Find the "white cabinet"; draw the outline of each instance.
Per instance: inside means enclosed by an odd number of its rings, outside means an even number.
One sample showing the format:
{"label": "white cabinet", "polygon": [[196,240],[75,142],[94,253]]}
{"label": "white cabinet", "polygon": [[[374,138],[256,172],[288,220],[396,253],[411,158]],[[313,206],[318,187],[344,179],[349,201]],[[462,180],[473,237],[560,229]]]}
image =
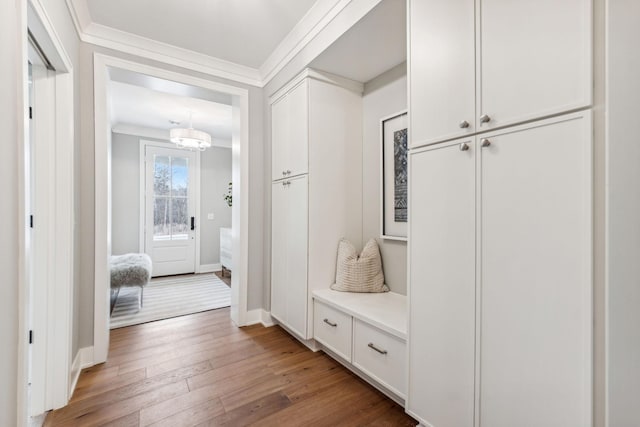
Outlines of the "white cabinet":
{"label": "white cabinet", "polygon": [[308,80],[304,80],[288,91],[287,95],[280,98],[272,104],[272,150],[278,156],[272,156],[272,180],[308,173],[308,96],[309,84]]}
{"label": "white cabinet", "polygon": [[375,380],[384,385],[398,396],[405,397],[406,389],[406,341],[378,329],[359,319],[354,319],[353,365]]}
{"label": "white cabinet", "polygon": [[410,133],[412,147],[423,143],[455,138],[475,131],[475,27],[474,0],[450,0],[446,1],[426,0],[418,0],[410,2],[409,27],[410,53],[409,70],[410,98],[409,96]]}
{"label": "white cabinet", "polygon": [[294,332],[302,336],[306,335],[307,325],[307,313],[306,309],[307,289],[307,242],[308,201],[307,197],[308,187],[308,179],[306,175],[296,177],[273,183],[272,190],[272,209],[273,217],[272,228],[273,244],[279,255],[275,260],[272,270],[273,277],[272,302],[271,314],[278,319]]}
{"label": "white cabinet", "polygon": [[591,0],[541,1],[513,0],[451,0],[446,2],[431,0],[412,0],[410,4],[409,23],[410,56],[409,65],[411,146],[415,147],[556,114],[591,105],[592,75],[591,71],[592,21]]}
{"label": "white cabinet", "polygon": [[339,358],[341,362],[395,400],[400,402],[406,397],[406,360],[407,300],[406,296],[391,292],[381,293],[357,293],[341,292],[327,289],[313,291],[314,305],[314,320],[316,324],[313,337],[333,356]]}
{"label": "white cabinet", "polygon": [[316,300],[314,303],[314,339],[324,345],[333,352],[347,361],[351,363],[352,349],[352,337],[353,321],[351,316],[337,309]]}
{"label": "white cabinet", "polygon": [[582,427],[591,424],[591,326],[592,322],[591,197],[591,113],[581,112],[416,150],[410,158],[411,206],[409,294],[409,363],[408,412],[423,423],[434,427],[483,425],[497,427],[533,425]]}
{"label": "white cabinet", "polygon": [[475,215],[476,195],[475,138],[470,138],[453,143],[434,146],[430,149],[410,156],[410,174],[411,226],[409,243],[410,265],[408,280],[410,284],[409,335],[410,339],[408,412],[418,415],[433,426],[472,426],[474,417],[475,322],[476,224]]}
{"label": "white cabinet", "polygon": [[334,281],[337,245],[342,236],[354,242],[361,241],[361,199],[360,195],[362,178],[362,85],[333,75],[307,70],[271,97],[273,138],[272,145],[272,198],[271,315],[297,337],[305,340],[313,337],[313,311],[311,290],[328,288]]}

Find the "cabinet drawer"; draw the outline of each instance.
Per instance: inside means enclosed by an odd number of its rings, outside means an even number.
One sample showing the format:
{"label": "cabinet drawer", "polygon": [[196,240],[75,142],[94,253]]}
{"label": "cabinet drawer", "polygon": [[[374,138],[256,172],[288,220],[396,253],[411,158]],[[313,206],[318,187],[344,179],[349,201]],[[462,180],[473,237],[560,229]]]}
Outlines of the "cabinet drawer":
{"label": "cabinet drawer", "polygon": [[361,370],[401,397],[406,395],[406,379],[405,366],[406,342],[357,319],[354,322],[354,335],[353,364]]}
{"label": "cabinet drawer", "polygon": [[352,330],[352,318],[351,316],[322,303],[314,300],[314,338],[338,355],[351,362]]}

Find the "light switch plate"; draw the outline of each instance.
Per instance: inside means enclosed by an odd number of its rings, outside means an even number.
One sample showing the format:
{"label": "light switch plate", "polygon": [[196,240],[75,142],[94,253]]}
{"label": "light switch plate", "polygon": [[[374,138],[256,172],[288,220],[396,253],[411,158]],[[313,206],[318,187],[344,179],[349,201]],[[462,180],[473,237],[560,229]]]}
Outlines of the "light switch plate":
{"label": "light switch plate", "polygon": [[214,220],[215,216],[214,218],[214,213],[208,213],[207,215],[207,219],[210,220]]}

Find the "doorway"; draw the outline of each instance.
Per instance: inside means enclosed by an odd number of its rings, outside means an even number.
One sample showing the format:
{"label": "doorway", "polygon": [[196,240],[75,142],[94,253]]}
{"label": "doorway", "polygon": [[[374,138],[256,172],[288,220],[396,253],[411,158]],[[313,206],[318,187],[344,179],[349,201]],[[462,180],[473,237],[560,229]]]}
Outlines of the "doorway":
{"label": "doorway", "polygon": [[206,90],[215,92],[228,99],[233,113],[233,134],[231,140],[232,176],[233,186],[232,229],[232,247],[234,270],[232,277],[231,298],[231,318],[238,326],[244,326],[247,322],[248,223],[248,90],[128,61],[95,53],[94,58],[95,111],[95,138],[96,142],[95,159],[95,237],[96,241],[95,266],[94,355],[94,364],[106,361],[109,341],[110,277],[109,270],[111,223],[110,215],[112,202],[110,185],[111,179],[110,174],[111,132],[108,102],[108,85],[112,75],[120,73],[137,73],[141,78],[162,79],[169,83],[196,90]]}

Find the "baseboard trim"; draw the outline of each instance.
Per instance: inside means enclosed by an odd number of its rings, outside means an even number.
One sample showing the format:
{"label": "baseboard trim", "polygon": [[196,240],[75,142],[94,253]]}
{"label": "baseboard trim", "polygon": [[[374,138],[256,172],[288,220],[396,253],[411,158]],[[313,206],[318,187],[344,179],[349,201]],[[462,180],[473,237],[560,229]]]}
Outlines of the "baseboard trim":
{"label": "baseboard trim", "polygon": [[200,265],[199,269],[199,273],[207,273],[219,271],[223,268],[222,267],[220,263],[217,263],[213,264],[206,264]]}
{"label": "baseboard trim", "polygon": [[263,309],[255,309],[247,312],[246,323],[247,326],[256,324],[261,323],[265,327],[270,327],[276,325],[270,315],[270,313]]}
{"label": "baseboard trim", "polygon": [[93,366],[95,364],[93,360],[93,355],[94,351],[93,346],[90,346],[79,349],[75,356],[71,367],[69,384],[70,386],[68,395],[70,400],[72,396],[75,389],[82,369]]}

